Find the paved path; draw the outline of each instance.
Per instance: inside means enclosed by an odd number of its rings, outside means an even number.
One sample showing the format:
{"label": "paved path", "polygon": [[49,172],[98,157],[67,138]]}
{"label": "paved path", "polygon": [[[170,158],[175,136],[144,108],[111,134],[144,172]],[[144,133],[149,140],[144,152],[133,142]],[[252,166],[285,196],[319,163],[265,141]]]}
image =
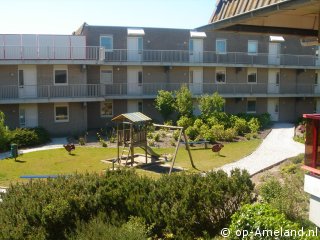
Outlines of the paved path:
{"label": "paved path", "polygon": [[[19,154],[22,154],[37,151],[47,150],[51,149],[62,148],[64,144],[67,144],[67,142],[66,138],[53,138],[50,143],[47,144],[43,146],[39,147],[32,148],[19,150]],[[3,159],[10,157],[10,152],[0,153],[0,160]]]}
{"label": "paved path", "polygon": [[246,169],[251,176],[261,171],[279,163],[288,158],[296,156],[301,153],[304,153],[304,145],[293,140],[294,132],[294,125],[285,123],[276,123],[273,127],[272,131],[269,134],[263,141],[259,147],[250,155],[236,162],[225,165],[220,168],[228,173],[235,168]]}

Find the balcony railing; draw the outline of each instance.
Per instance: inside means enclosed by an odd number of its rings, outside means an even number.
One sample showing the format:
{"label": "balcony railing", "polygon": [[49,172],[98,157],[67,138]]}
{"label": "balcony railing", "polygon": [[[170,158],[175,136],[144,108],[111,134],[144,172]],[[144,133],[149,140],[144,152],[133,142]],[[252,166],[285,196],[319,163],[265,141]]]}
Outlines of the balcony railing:
{"label": "balcony railing", "polygon": [[282,54],[272,55],[268,53],[249,54],[246,52],[227,52],[223,54],[212,51],[194,52],[183,50],[138,50],[116,49],[106,51],[105,49],[97,46],[75,47],[38,47],[16,46],[0,46],[0,64],[2,60],[99,60],[112,63],[159,63],[164,65],[167,64],[212,64],[261,65],[274,65],[297,66],[320,66],[320,58],[313,55],[302,55]]}
{"label": "balcony railing", "polygon": [[320,96],[320,89],[312,84],[300,84],[296,85],[292,84],[283,84],[279,86],[270,84],[257,84],[237,83],[217,84],[213,83],[195,84],[173,83],[144,83],[139,86],[138,84],[118,83],[120,84],[85,84],[63,85],[32,85],[20,87],[18,86],[0,86],[0,100],[34,99],[84,98],[98,98],[122,96],[127,97],[133,96],[152,97],[156,96],[159,90],[163,90],[174,91],[180,89],[184,85],[188,86],[194,96],[198,96],[202,94],[210,94],[217,92],[222,95],[236,96],[247,95],[261,95],[274,96],[278,94],[289,94],[299,96],[311,95],[312,96]]}

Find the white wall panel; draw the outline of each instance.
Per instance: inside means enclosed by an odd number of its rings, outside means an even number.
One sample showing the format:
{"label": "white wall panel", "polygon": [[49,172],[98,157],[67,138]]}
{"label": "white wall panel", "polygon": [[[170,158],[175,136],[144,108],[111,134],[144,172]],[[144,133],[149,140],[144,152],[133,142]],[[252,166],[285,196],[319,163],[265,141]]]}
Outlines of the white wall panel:
{"label": "white wall panel", "polygon": [[55,59],[69,59],[70,57],[70,36],[62,36],[64,35],[59,36],[55,35],[57,36],[54,36],[55,55]]}
{"label": "white wall panel", "polygon": [[39,35],[38,38],[39,54],[39,58],[42,59],[53,59],[54,55],[54,39],[52,35]]}
{"label": "white wall panel", "polygon": [[37,35],[25,34],[23,35],[21,35],[22,45],[22,55],[24,59],[37,59],[38,57],[38,41],[37,43],[38,38]]}
{"label": "white wall panel", "polygon": [[85,36],[70,36],[71,44],[71,55],[72,59],[85,59],[86,57],[86,40]]}
{"label": "white wall panel", "polygon": [[20,35],[14,34],[16,35],[6,35],[4,36],[5,40],[5,50],[4,48],[5,54],[5,58],[8,59],[21,59],[21,35]]}

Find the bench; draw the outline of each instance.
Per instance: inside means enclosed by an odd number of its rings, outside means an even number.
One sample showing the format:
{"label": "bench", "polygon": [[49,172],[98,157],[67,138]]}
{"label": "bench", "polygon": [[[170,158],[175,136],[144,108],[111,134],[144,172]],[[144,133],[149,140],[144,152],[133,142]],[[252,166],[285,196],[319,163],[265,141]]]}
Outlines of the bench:
{"label": "bench", "polygon": [[[190,145],[191,146],[195,144],[204,144],[206,150],[208,148],[207,144],[211,142],[209,141],[203,140],[201,141],[192,141],[187,143]],[[187,144],[185,142],[181,142],[184,144]]]}
{"label": "bench", "polygon": [[59,176],[57,175],[23,175],[21,176],[20,177],[20,178],[27,179],[37,179],[52,178],[56,178]]}

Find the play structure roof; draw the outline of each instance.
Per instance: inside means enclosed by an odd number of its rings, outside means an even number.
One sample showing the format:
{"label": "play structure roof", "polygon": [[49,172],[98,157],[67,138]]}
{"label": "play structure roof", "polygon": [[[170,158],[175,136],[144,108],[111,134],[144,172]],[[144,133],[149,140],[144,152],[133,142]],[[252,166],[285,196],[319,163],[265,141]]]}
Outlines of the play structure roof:
{"label": "play structure roof", "polygon": [[121,122],[127,121],[133,123],[150,122],[152,121],[152,119],[140,112],[136,112],[132,113],[125,113],[117,116],[112,119],[112,121]]}

